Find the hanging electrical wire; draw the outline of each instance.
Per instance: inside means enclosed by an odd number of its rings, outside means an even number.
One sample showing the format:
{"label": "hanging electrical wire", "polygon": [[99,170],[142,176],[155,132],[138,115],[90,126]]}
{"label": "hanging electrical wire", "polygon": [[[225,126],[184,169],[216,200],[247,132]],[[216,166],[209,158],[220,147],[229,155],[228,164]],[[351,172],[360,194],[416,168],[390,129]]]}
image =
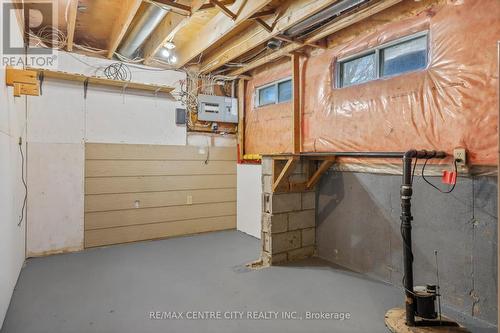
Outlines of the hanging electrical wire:
{"label": "hanging electrical wire", "polygon": [[[426,159],[422,168],[422,172],[421,170],[423,180],[429,185],[433,187],[435,189],[442,193],[447,194],[452,193],[456,185],[456,182],[454,182],[452,186],[447,190],[443,190],[438,187],[430,182],[425,176],[425,170],[427,163],[429,160],[430,159]],[[454,159],[454,171],[456,175],[458,171],[457,168],[457,161],[458,160]]]}
{"label": "hanging electrical wire", "polygon": [[28,192],[27,183],[24,176],[25,170],[24,172],[25,161],[24,154],[22,148],[22,141],[19,142],[19,147],[21,158],[21,178],[25,192],[21,211],[21,215],[18,223],[17,226],[20,226],[24,219],[24,217],[27,201],[27,194]]}
{"label": "hanging electrical wire", "polygon": [[116,62],[111,64],[106,67],[105,68],[103,72],[106,77],[106,78],[116,80],[126,81],[130,81],[132,77],[132,74],[130,68],[125,64],[121,62]]}

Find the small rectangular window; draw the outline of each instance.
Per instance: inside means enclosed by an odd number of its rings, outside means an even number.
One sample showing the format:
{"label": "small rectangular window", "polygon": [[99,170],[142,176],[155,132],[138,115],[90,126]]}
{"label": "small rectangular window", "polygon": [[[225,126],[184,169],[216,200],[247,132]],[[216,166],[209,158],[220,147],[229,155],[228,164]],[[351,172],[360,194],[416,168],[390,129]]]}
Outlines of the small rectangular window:
{"label": "small rectangular window", "polygon": [[375,53],[366,55],[350,60],[341,63],[341,86],[344,87],[353,85],[372,80],[376,79],[376,58]]}
{"label": "small rectangular window", "polygon": [[265,86],[257,88],[256,93],[256,106],[262,106],[284,102],[290,101],[292,98],[292,79],[284,79]]}
{"label": "small rectangular window", "polygon": [[291,80],[287,80],[278,84],[278,102],[282,102],[289,101],[292,99],[292,82]]}
{"label": "small rectangular window", "polygon": [[337,88],[347,87],[380,78],[395,75],[426,68],[428,61],[428,41],[427,32],[423,32],[388,43],[367,51],[360,55],[356,55],[343,60],[338,60],[336,75]]}
{"label": "small rectangular window", "polygon": [[273,84],[273,86],[271,86],[259,89],[258,94],[259,92],[259,104],[260,106],[265,105],[272,104],[276,103],[276,88]]}
{"label": "small rectangular window", "polygon": [[382,67],[382,76],[388,76],[425,68],[427,61],[427,37],[423,36],[415,39],[382,49],[381,59]]}

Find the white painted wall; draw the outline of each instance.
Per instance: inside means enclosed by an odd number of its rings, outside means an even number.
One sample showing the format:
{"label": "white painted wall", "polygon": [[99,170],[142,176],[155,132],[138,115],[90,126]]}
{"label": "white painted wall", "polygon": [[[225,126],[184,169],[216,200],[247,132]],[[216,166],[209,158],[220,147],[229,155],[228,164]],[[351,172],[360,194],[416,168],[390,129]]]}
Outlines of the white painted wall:
{"label": "white painted wall", "polygon": [[[5,80],[5,67],[0,66],[0,328],[1,328],[12,294],[25,258],[25,220],[18,226],[20,218],[25,191],[21,180],[21,160],[18,142],[20,135],[25,139],[25,108],[26,98],[13,98],[13,91],[11,87],[6,87]],[[21,40],[21,35],[17,29],[17,25],[13,25],[12,34],[17,40]],[[4,34],[0,23],[0,37]],[[23,151],[26,152],[26,146],[23,142]],[[2,17],[2,11],[0,7],[0,17]]]}
{"label": "white painted wall", "polygon": [[262,169],[261,165],[238,164],[237,169],[237,229],[250,235],[260,239],[261,237],[261,223],[262,201],[262,181],[261,177]]}
{"label": "white painted wall", "polygon": [[[46,79],[42,87],[43,96],[28,98],[28,201],[27,256],[33,256],[83,249],[84,207],[84,142],[181,145],[186,144],[186,127],[175,125],[175,107],[181,107],[180,102],[150,93],[145,93],[104,87],[90,86],[87,93],[87,99],[83,99],[83,84]],[[111,61],[58,52],[58,70],[89,75],[99,74]],[[154,83],[175,86],[186,76],[182,72],[133,69],[133,82]]]}

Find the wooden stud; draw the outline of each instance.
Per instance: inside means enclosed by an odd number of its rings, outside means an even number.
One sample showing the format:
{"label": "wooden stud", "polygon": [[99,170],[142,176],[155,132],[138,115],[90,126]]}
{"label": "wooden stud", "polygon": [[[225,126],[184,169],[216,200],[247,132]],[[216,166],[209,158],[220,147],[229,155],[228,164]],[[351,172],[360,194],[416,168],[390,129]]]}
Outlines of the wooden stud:
{"label": "wooden stud", "polygon": [[122,40],[129,27],[141,4],[143,0],[124,0],[121,4],[121,11],[118,19],[115,23],[108,45],[108,49],[107,58],[111,59]]}
{"label": "wooden stud", "polygon": [[230,10],[221,2],[217,0],[210,0],[210,4],[211,3],[221,9],[224,14],[225,14],[234,21],[237,17],[237,15]]}
{"label": "wooden stud", "polygon": [[68,11],[67,34],[67,43],[66,48],[69,53],[73,50],[74,37],[76,28],[76,23],[78,4],[78,0],[68,0],[71,2],[70,3]]}
{"label": "wooden stud", "polygon": [[293,94],[293,103],[292,126],[293,133],[292,136],[292,149],[294,154],[300,153],[301,145],[300,139],[301,125],[301,104],[300,87],[301,83],[300,76],[300,54],[296,53],[293,53],[291,58],[292,62],[292,72]]}
{"label": "wooden stud", "polygon": [[245,107],[245,96],[246,80],[241,78],[238,82],[238,142],[239,154],[240,158],[243,158],[245,152],[244,148],[245,142],[244,143],[245,137],[245,111],[244,113]]}

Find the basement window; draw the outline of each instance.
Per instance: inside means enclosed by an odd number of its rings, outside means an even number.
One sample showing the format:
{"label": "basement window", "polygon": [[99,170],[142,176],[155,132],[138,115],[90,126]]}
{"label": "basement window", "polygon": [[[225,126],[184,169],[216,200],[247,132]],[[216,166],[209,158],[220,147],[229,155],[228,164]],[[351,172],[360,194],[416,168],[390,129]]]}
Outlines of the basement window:
{"label": "basement window", "polygon": [[257,107],[274,104],[286,102],[290,101],[292,98],[292,80],[289,78],[277,81],[258,88],[256,90],[255,100],[255,104]]}
{"label": "basement window", "polygon": [[426,68],[428,61],[428,39],[427,32],[420,33],[405,37],[353,56],[338,61],[336,73],[336,87],[340,88],[354,85],[378,79],[397,75]]}

